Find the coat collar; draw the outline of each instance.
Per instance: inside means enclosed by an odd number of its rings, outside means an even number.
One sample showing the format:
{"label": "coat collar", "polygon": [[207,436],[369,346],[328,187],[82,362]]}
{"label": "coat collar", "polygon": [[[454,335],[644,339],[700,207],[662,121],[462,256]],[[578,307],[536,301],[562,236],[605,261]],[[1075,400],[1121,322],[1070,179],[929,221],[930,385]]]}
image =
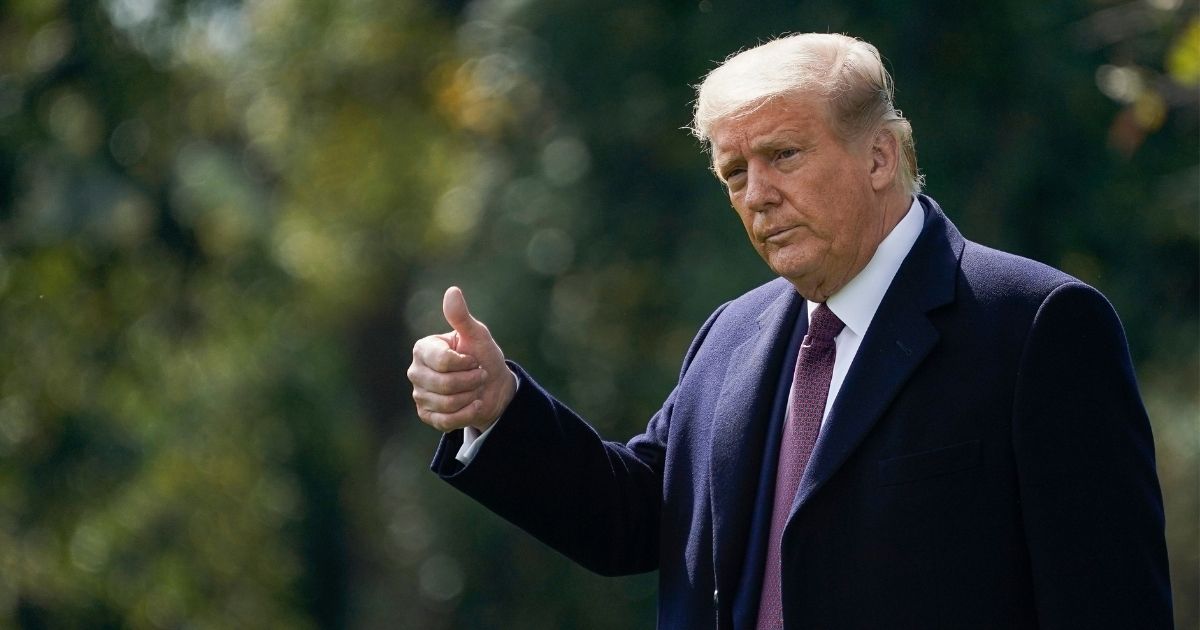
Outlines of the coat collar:
{"label": "coat collar", "polygon": [[918,195],[926,215],[922,232],[891,284],[859,349],[826,421],[799,487],[792,511],[792,518],[816,491],[832,477],[880,418],[902,386],[937,343],[940,335],[927,316],[928,312],[953,301],[960,258],[966,241],[931,197]]}

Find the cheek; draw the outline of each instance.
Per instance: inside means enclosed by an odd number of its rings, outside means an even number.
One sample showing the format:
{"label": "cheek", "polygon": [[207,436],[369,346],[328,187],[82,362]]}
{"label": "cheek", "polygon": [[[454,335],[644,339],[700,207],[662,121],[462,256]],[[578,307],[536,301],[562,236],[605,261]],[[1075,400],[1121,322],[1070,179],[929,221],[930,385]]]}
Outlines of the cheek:
{"label": "cheek", "polygon": [[810,216],[814,232],[831,242],[843,242],[861,229],[868,217],[863,209],[869,206],[870,200],[859,187],[849,185],[845,182],[824,182],[819,186],[813,188],[810,198],[816,211]]}

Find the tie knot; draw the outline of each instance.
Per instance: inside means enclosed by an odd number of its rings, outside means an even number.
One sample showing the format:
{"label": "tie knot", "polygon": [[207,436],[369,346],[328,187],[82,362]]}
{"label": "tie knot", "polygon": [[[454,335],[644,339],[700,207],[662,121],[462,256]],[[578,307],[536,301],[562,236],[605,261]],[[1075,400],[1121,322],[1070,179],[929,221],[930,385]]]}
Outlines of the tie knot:
{"label": "tie knot", "polygon": [[827,306],[825,303],[821,303],[814,312],[810,322],[807,336],[814,341],[832,341],[835,336],[841,332],[845,325]]}

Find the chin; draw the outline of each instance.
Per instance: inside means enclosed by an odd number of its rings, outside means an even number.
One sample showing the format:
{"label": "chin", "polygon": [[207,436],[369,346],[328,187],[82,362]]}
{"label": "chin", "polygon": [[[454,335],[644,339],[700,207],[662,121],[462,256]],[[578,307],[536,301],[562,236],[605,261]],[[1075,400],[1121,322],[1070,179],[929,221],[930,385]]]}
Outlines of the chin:
{"label": "chin", "polygon": [[792,257],[782,258],[775,258],[769,261],[769,267],[778,275],[789,279],[795,282],[807,277],[811,277],[815,274],[816,270],[810,261],[802,260],[798,260]]}
{"label": "chin", "polygon": [[821,276],[812,266],[799,264],[794,261],[789,261],[789,263],[771,264],[769,266],[775,274],[789,281],[804,296],[811,299],[820,285]]}

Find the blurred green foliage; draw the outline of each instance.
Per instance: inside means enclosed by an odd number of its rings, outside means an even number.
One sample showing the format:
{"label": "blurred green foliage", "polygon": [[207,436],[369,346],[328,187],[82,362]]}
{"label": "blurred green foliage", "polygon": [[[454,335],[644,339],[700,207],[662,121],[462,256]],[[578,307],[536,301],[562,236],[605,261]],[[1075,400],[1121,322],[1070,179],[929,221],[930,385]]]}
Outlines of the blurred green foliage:
{"label": "blurred green foliage", "polygon": [[686,134],[693,84],[724,55],[785,31],[828,30],[853,33],[878,45],[892,66],[931,192],[971,238],[1057,265],[1105,291],[1124,318],[1158,442],[1180,628],[1197,625],[1197,418],[1200,414],[1198,235],[1200,28],[1195,6],[1175,0],[968,3],[875,1],[591,3],[567,0],[101,0],[11,0],[0,9],[0,461],[0,627],[648,628],[653,620],[654,576],[604,580],[575,567],[438,482],[424,468],[438,436],[415,419],[403,373],[413,339],[440,330],[440,294],[458,283],[506,349],[614,439],[637,433],[669,390],[685,345],[710,309],[766,278],[697,145]]}

